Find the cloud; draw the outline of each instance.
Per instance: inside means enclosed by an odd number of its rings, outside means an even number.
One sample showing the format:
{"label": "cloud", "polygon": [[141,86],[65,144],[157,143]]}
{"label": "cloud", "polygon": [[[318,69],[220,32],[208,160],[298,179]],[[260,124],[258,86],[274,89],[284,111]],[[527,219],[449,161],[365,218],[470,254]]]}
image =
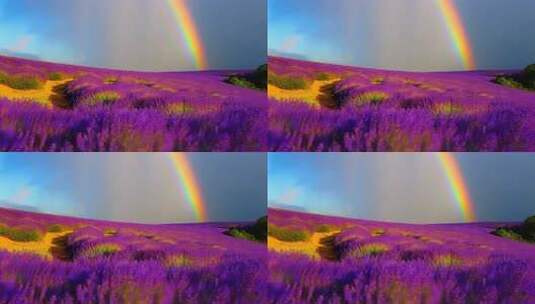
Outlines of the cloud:
{"label": "cloud", "polygon": [[295,34],[287,36],[283,41],[282,41],[280,46],[279,49],[281,52],[294,52],[298,47],[302,40],[302,36]]}

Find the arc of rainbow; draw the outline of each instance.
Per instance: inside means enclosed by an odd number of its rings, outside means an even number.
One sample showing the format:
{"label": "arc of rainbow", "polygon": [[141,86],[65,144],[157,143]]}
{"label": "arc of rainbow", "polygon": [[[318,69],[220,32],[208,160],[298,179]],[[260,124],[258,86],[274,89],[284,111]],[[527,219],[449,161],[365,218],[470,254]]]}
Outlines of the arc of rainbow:
{"label": "arc of rainbow", "polygon": [[466,221],[475,221],[476,219],[473,204],[466,185],[458,161],[453,154],[445,152],[439,152],[441,153],[436,153],[450,186],[450,190],[458,205]]}
{"label": "arc of rainbow", "polygon": [[169,155],[176,173],[180,181],[185,194],[188,201],[196,217],[200,221],[206,221],[207,217],[204,202],[201,193],[199,184],[193,170],[187,157],[185,153],[170,153]]}
{"label": "arc of rainbow", "polygon": [[198,32],[196,25],[190,11],[187,6],[186,1],[188,0],[167,0],[168,5],[169,5],[180,30],[189,50],[195,61],[197,68],[202,69],[206,69],[208,65],[203,44]]}
{"label": "arc of rainbow", "polygon": [[452,41],[462,61],[465,68],[471,70],[475,70],[476,66],[472,48],[458,9],[453,0],[437,0],[441,11],[446,23]]}

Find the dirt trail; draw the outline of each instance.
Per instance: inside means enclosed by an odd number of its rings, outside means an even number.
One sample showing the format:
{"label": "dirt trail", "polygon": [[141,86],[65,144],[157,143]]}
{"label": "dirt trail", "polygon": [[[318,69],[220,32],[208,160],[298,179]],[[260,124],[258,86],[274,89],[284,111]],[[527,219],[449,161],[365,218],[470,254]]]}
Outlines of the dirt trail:
{"label": "dirt trail", "polygon": [[268,85],[268,93],[269,97],[279,100],[291,100],[304,101],[310,104],[317,106],[326,106],[325,104],[332,103],[331,99],[332,99],[328,91],[338,82],[342,79],[336,78],[338,79],[333,79],[322,81],[315,80],[312,84],[308,89],[300,90],[287,90],[276,87],[272,85]]}
{"label": "dirt trail", "polygon": [[19,90],[11,88],[5,85],[0,84],[0,97],[4,97],[16,101],[20,101],[24,100],[29,101],[34,101],[38,103],[46,106],[51,107],[55,104],[60,103],[63,97],[59,93],[60,89],[73,79],[63,79],[65,80],[53,81],[49,80],[44,84],[42,88],[34,90]]}
{"label": "dirt trail", "polygon": [[294,252],[304,254],[316,259],[336,260],[336,256],[333,250],[333,246],[332,242],[334,238],[341,231],[331,231],[333,232],[319,233],[313,233],[309,240],[297,242],[284,242],[270,236],[268,236],[268,249],[281,252]]}
{"label": "dirt trail", "polygon": [[49,259],[51,259],[55,257],[61,259],[66,256],[64,249],[63,242],[68,234],[72,233],[72,231],[64,231],[62,232],[54,233],[50,232],[46,233],[42,240],[33,242],[20,242],[14,241],[4,237],[0,236],[0,250],[6,250],[10,252],[25,252],[37,254]]}

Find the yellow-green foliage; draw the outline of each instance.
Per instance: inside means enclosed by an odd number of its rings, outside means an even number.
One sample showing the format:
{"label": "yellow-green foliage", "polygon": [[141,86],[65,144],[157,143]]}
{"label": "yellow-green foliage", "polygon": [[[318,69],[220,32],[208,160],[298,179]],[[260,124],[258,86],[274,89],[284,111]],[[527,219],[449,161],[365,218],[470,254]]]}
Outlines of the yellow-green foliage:
{"label": "yellow-green foliage", "polygon": [[268,83],[272,85],[281,89],[288,90],[300,90],[309,88],[312,82],[302,77],[278,75],[274,73],[268,73]]}
{"label": "yellow-green foliage", "polygon": [[2,224],[0,224],[0,236],[3,236],[11,240],[19,242],[26,242],[37,241],[41,240],[43,236],[42,232],[34,228],[12,227]]}
{"label": "yellow-green foliage", "polygon": [[273,237],[281,241],[290,242],[307,241],[310,237],[310,232],[303,230],[296,230],[288,228],[280,227],[273,224],[268,224],[268,234]]}
{"label": "yellow-green foliage", "polygon": [[114,102],[121,97],[120,94],[114,91],[104,91],[95,94],[85,99],[83,103],[91,105],[104,104],[109,104]]}
{"label": "yellow-green foliage", "polygon": [[463,109],[461,105],[450,102],[440,102],[442,103],[437,103],[433,105],[433,109],[432,110],[435,115],[450,115],[460,113],[464,110]]}
{"label": "yellow-green foliage", "polygon": [[452,266],[459,265],[462,263],[461,259],[451,254],[443,254],[445,255],[440,255],[433,258],[433,263],[435,266],[444,267],[448,267]]}
{"label": "yellow-green foliage", "polygon": [[321,224],[316,227],[315,226],[315,231],[321,233],[327,233],[333,231],[337,229],[334,225],[325,224]]}
{"label": "yellow-green foliage", "polygon": [[386,93],[381,91],[370,91],[361,94],[356,97],[355,102],[357,105],[372,104],[378,104],[382,102],[388,98],[390,96]]}
{"label": "yellow-green foliage", "polygon": [[55,81],[59,81],[65,79],[65,77],[62,73],[58,72],[51,72],[48,76],[48,80]]}
{"label": "yellow-green foliage", "polygon": [[64,232],[62,231],[66,230],[64,226],[60,224],[55,224],[48,226],[47,229],[48,232],[55,233]]}
{"label": "yellow-green foliage", "polygon": [[380,236],[385,234],[385,231],[384,230],[379,228],[380,229],[375,229],[371,232],[372,234],[372,236]]}
{"label": "yellow-green foliage", "polygon": [[35,76],[17,75],[9,75],[6,73],[0,71],[0,83],[9,87],[13,89],[20,90],[28,90],[39,89],[43,86],[43,82]]}
{"label": "yellow-green foliage", "polygon": [[336,76],[328,73],[322,72],[320,72],[315,75],[315,80],[322,81],[326,81],[331,79],[336,78]]}
{"label": "yellow-green foliage", "polygon": [[121,249],[122,248],[118,245],[113,243],[103,243],[89,248],[84,251],[83,255],[87,257],[109,256],[110,255],[120,251]]}
{"label": "yellow-green foliage", "polygon": [[384,82],[384,78],[382,77],[376,77],[372,79],[371,82],[371,83],[376,85],[381,84]]}
{"label": "yellow-green foliage", "polygon": [[192,266],[192,259],[183,254],[177,254],[175,255],[170,256],[166,259],[166,263],[167,267],[183,267]]}
{"label": "yellow-green foliage", "polygon": [[111,77],[107,77],[104,79],[104,83],[107,84],[116,84],[118,82],[118,78],[117,77],[113,77],[109,76]]}
{"label": "yellow-green foliage", "polygon": [[358,248],[353,254],[357,257],[376,256],[381,254],[389,250],[389,248],[386,244],[378,243],[368,243],[370,244],[365,244],[359,247]]}

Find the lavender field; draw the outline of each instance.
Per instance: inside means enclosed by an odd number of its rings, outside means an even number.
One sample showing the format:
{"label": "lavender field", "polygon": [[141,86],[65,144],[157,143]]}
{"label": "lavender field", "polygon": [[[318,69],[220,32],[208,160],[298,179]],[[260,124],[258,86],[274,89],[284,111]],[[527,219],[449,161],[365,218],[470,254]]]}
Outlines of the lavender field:
{"label": "lavender field", "polygon": [[247,223],[230,224],[226,223],[147,225],[88,220],[4,209],[0,209],[0,303],[239,303],[268,302],[266,283],[268,272],[266,265],[266,248],[263,242],[230,236],[228,232],[251,226]]}
{"label": "lavender field", "polygon": [[[270,127],[268,141],[270,151],[535,151],[535,91],[524,88],[514,80],[515,75],[521,75],[523,71],[421,72],[402,72],[324,64],[274,57],[269,57],[269,85],[268,92],[270,100],[269,115]],[[533,82],[535,66],[524,70],[527,81]]]}
{"label": "lavender field", "polygon": [[62,65],[0,56],[0,151],[265,151],[267,147],[267,105],[265,92],[250,81],[254,71],[168,72],[133,72]]}
{"label": "lavender field", "polygon": [[271,273],[269,283],[274,303],[533,303],[535,299],[535,244],[493,235],[497,227],[516,225],[515,223],[436,224],[428,225],[402,224],[341,218],[269,209],[269,234],[268,245],[270,249],[269,266]]}

